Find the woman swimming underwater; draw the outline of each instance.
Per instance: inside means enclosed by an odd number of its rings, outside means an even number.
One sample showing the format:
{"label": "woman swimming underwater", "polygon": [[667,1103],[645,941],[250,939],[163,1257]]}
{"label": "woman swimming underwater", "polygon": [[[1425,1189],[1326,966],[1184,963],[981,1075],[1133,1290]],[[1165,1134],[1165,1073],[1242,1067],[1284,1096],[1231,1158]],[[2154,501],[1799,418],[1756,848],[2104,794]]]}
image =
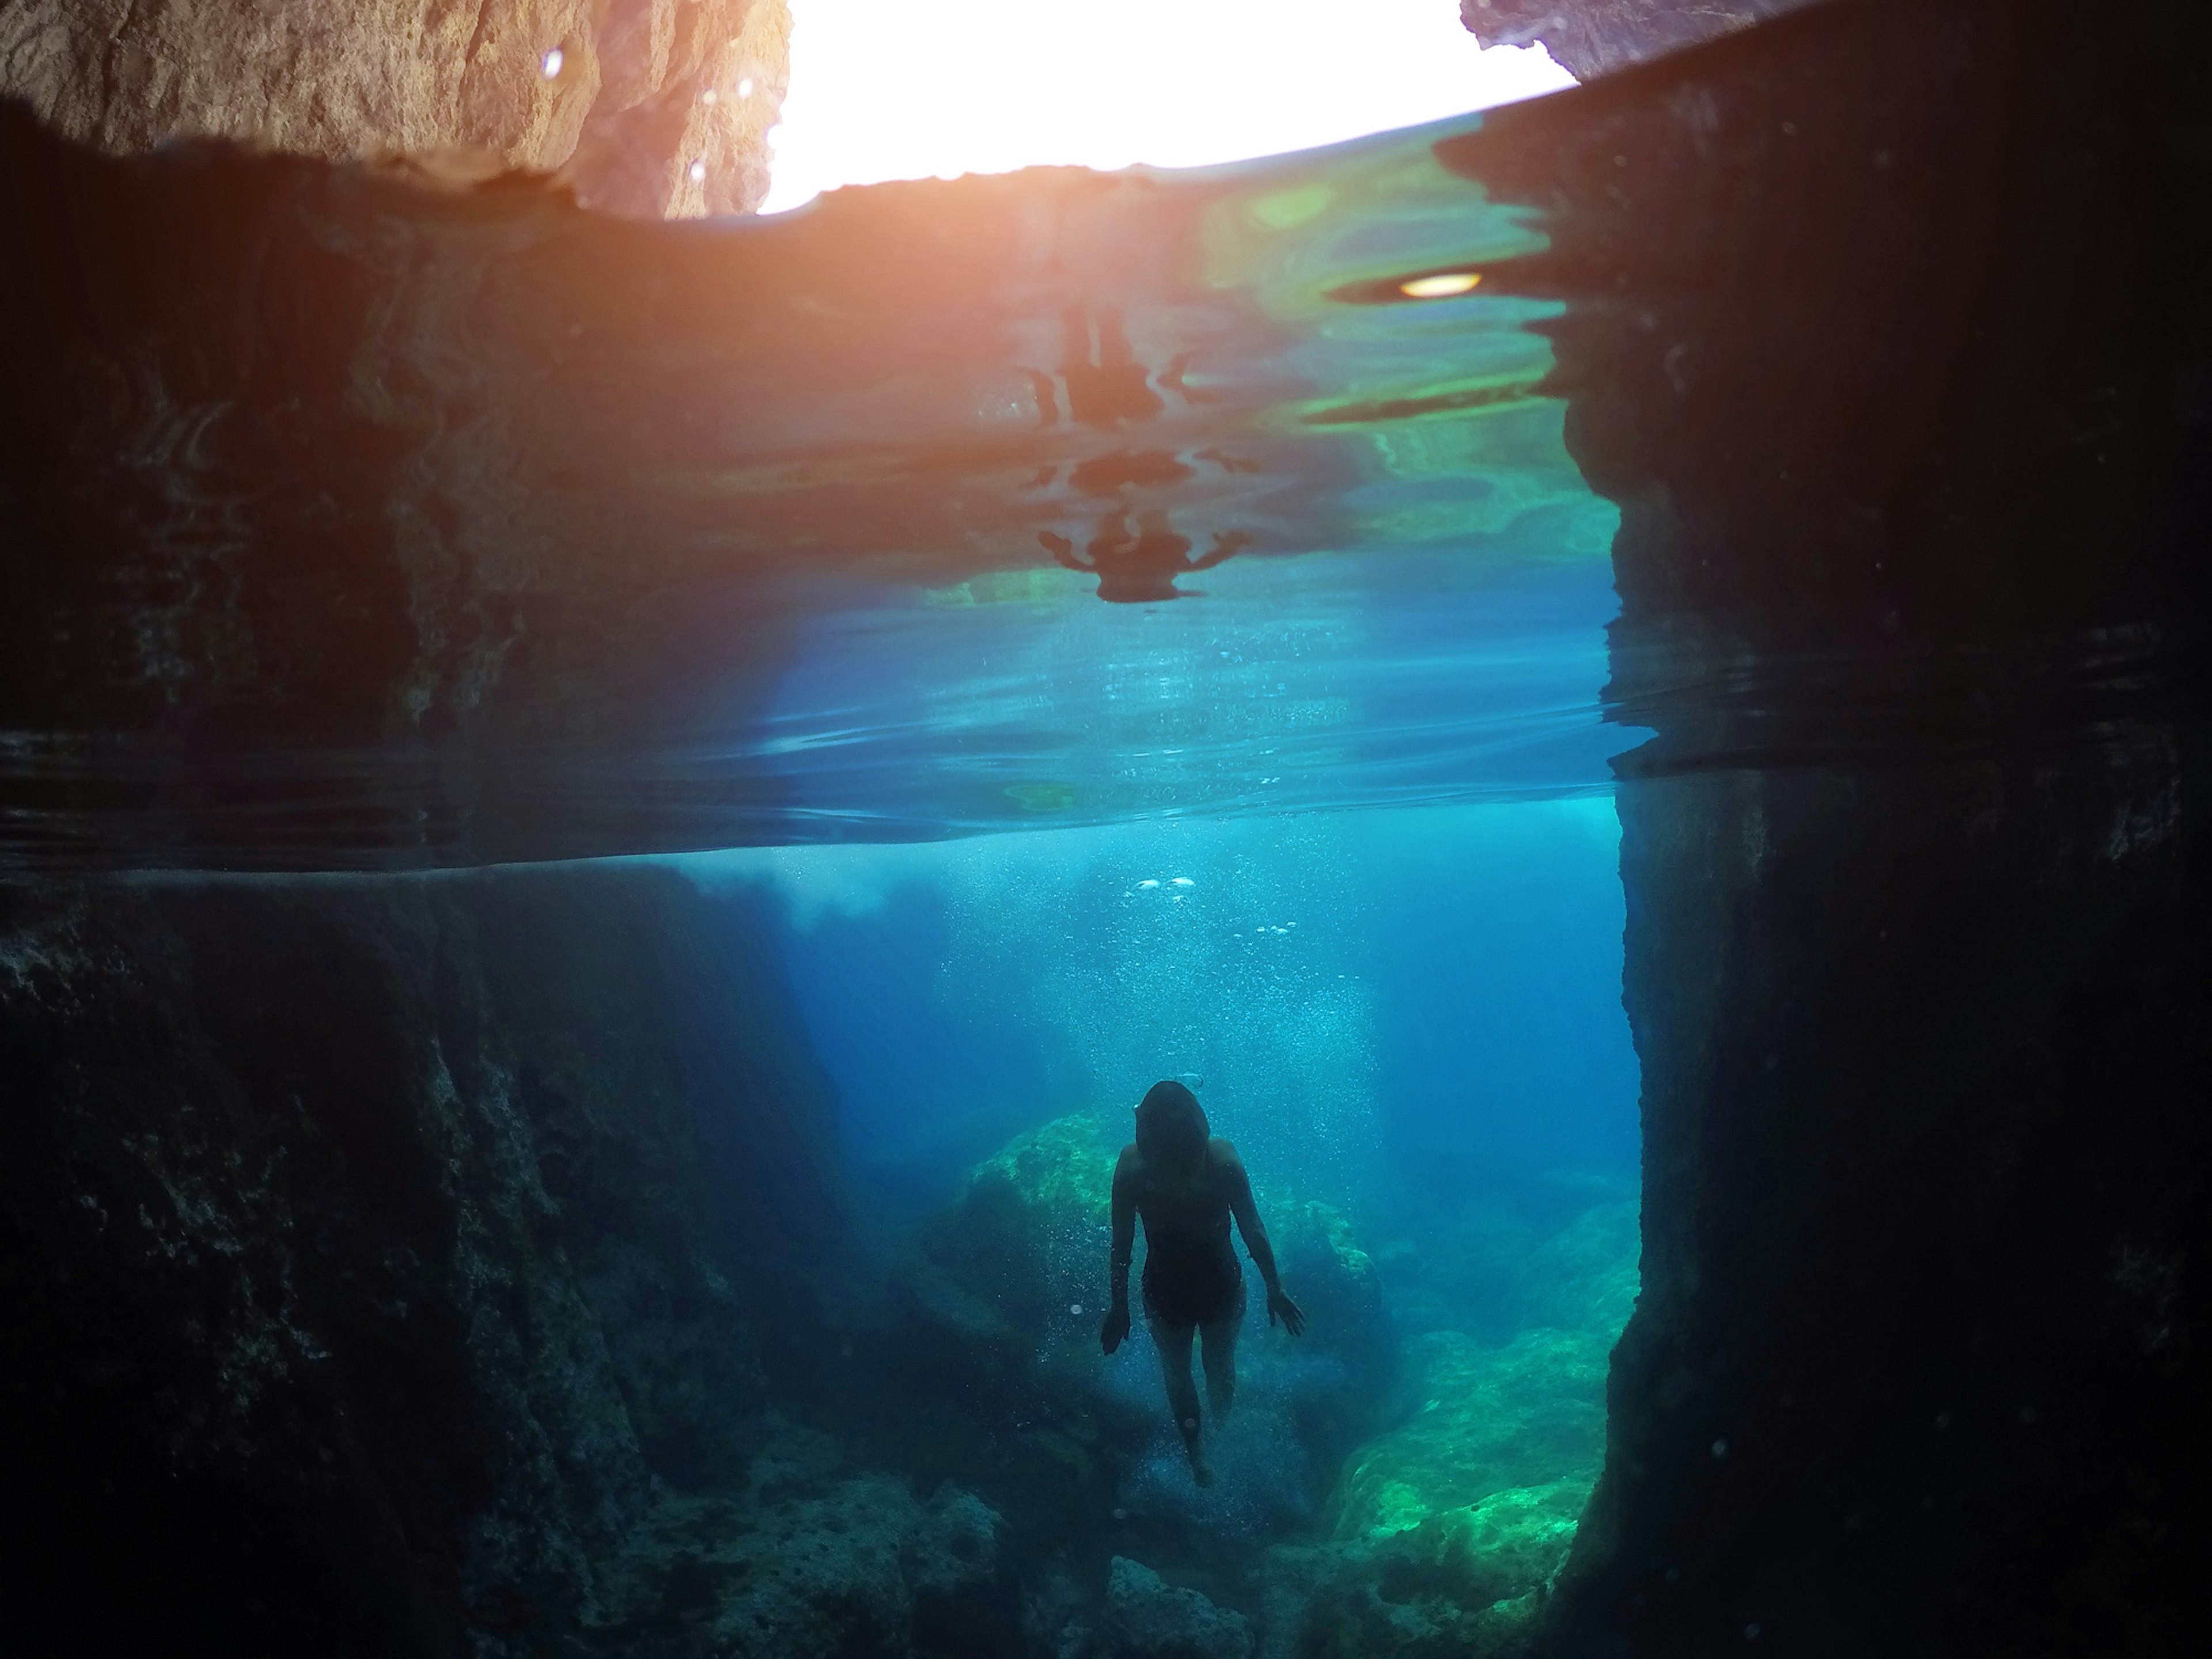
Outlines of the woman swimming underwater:
{"label": "woman swimming underwater", "polygon": [[1103,1352],[1112,1355],[1129,1332],[1128,1278],[1137,1216],[1143,1217],[1148,1253],[1141,1281],[1145,1308],[1161,1361],[1170,1402],[1199,1486],[1212,1482],[1201,1443],[1199,1403],[1190,1367],[1194,1333],[1200,1336],[1210,1413],[1218,1425],[1234,1403],[1236,1344],[1245,1307],[1244,1280],[1229,1237],[1231,1216],[1266,1285],[1270,1324],[1279,1320],[1293,1337],[1303,1332],[1305,1316],[1280,1285],[1270,1243],[1256,1210],[1247,1174],[1232,1144],[1210,1135],[1210,1126],[1194,1095],[1179,1081],[1156,1083],[1136,1109],[1135,1140],[1120,1154],[1112,1182],[1111,1303],[1101,1332]]}

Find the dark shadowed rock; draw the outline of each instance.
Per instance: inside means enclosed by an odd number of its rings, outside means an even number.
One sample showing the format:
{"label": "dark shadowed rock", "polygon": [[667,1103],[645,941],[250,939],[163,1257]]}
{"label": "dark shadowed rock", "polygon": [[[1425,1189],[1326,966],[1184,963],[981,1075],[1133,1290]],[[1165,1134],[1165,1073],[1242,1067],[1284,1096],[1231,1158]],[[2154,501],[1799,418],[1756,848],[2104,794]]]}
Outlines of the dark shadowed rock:
{"label": "dark shadowed rock", "polygon": [[1111,1562],[1102,1626],[1105,1659],[1251,1659],[1253,1638],[1249,1622],[1243,1615],[1218,1607],[1200,1592],[1169,1585],[1151,1568],[1118,1555]]}
{"label": "dark shadowed rock", "polygon": [[69,1650],[450,1652],[462,1641],[532,1643],[570,1626],[595,1605],[601,1571],[662,1492],[741,1480],[767,1384],[761,1355],[804,1318],[806,1280],[840,1249],[840,1210],[828,1182],[828,1102],[755,926],[665,871],[629,870],[448,881],[70,885],[0,893],[0,1234],[6,1594],[18,1634]]}
{"label": "dark shadowed rock", "polygon": [[[2212,1546],[2207,1142],[2206,677],[2204,480],[2212,475],[2212,292],[2193,232],[2212,207],[2203,15],[2184,8],[2122,8],[2087,34],[2063,5],[1969,0],[1817,8],[1486,122],[1442,152],[1498,198],[1542,209],[1551,249],[1497,282],[1566,301],[1552,334],[1570,444],[1592,484],[1621,504],[1611,697],[1654,738],[1620,763],[1628,1009],[1644,1072],[1643,1295],[1613,1360],[1607,1464],[1553,1605],[1552,1652],[1571,1656],[1743,1651],[2191,1652],[2208,1640],[2198,1565]],[[2043,252],[2053,216],[2094,226],[2055,261]]]}
{"label": "dark shadowed rock", "polygon": [[[721,1493],[668,1501],[658,1505],[604,1573],[600,1600],[583,1628],[591,1650],[646,1659],[1018,1659],[1018,1591],[1000,1554],[1000,1517],[971,1495],[947,1485],[924,1505],[896,1478],[841,1468],[835,1449],[788,1431],[763,1446],[762,1477]],[[775,1468],[787,1457],[805,1468],[795,1486]]]}

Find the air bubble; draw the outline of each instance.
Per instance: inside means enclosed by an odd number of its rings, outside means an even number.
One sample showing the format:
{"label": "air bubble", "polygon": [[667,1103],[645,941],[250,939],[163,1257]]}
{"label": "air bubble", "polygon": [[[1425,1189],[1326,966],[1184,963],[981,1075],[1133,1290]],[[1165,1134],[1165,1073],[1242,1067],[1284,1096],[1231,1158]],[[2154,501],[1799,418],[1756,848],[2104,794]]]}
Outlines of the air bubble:
{"label": "air bubble", "polygon": [[544,77],[549,80],[556,78],[561,74],[565,62],[565,52],[558,46],[549,49],[544,54],[541,61],[541,69]]}
{"label": "air bubble", "polygon": [[707,176],[707,167],[703,160],[696,160],[690,165],[689,176],[693,183],[702,183]]}
{"label": "air bubble", "polygon": [[750,76],[739,79],[736,85],[737,94],[741,100],[749,98],[752,95],[755,83]]}

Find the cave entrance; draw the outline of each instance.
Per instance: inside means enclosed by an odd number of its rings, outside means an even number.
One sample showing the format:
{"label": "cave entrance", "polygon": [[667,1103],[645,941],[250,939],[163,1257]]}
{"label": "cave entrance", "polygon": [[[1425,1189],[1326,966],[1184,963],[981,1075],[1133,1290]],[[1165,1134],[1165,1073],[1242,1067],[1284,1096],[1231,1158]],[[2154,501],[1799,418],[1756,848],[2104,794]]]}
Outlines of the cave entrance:
{"label": "cave entrance", "polygon": [[[902,846],[793,847],[686,861],[702,886],[772,908],[793,994],[840,1102],[842,1144],[856,1218],[890,1296],[878,1363],[809,1392],[898,1444],[925,1486],[941,1480],[1006,1512],[1045,1576],[1144,1571],[1271,1629],[1320,1627],[1382,1583],[1438,1630],[1465,1629],[1499,1601],[1531,1615],[1565,1553],[1603,1457],[1606,1362],[1638,1291],[1638,1072],[1622,1009],[1619,825],[1607,795],[1445,808],[1143,821]],[[1101,1358],[1113,1163],[1148,1087],[1182,1079],[1245,1162],[1289,1291],[1310,1322],[1300,1340],[1270,1327],[1249,1267],[1236,1409],[1206,1433],[1213,1485],[1197,1486],[1165,1411],[1156,1352],[1143,1327],[1114,1358]]]}
{"label": "cave entrance", "polygon": [[1427,122],[1573,84],[1540,46],[1481,47],[1449,9],[1427,0],[1370,0],[1352,29],[1326,0],[1218,0],[1196,7],[1170,0],[1134,0],[1103,23],[1097,9],[1060,0],[957,0],[924,10],[888,0],[793,0],[792,83],[773,142],[772,187],[763,211],[785,212],[841,185],[1042,167],[1204,166],[1307,149]]}
{"label": "cave entrance", "polygon": [[[1346,414],[1382,499],[1302,461],[1296,485],[1362,507],[1304,557],[1235,557],[1249,542],[1283,551],[1271,451],[1133,439],[1202,415],[1188,381],[1243,357],[1313,372],[1289,343],[1316,325],[1286,289],[1265,330],[1179,348],[1182,290],[1115,276],[1136,299],[1090,303],[1036,331],[1036,417],[1097,430],[1090,459],[1021,486],[1068,495],[1067,522],[1037,537],[1056,563],[862,599],[805,627],[773,710],[792,798],[863,844],[792,846],[688,860],[701,886],[771,916],[798,1006],[839,1100],[844,1172],[874,1281],[835,1367],[791,1363],[821,1422],[884,1443],[916,1490],[982,1504],[1018,1539],[1033,1650],[1079,1651],[1094,1622],[1117,1653],[1148,1619],[1206,1651],[1389,1651],[1410,1620],[1484,1652],[1535,1618],[1602,1463],[1607,1362],[1638,1290],[1638,1073],[1621,1003],[1623,904],[1607,757],[1621,744],[1597,719],[1613,515],[1566,463],[1517,310],[1449,371],[1398,313],[1346,313],[1346,386],[1383,374],[1443,388],[1420,405]],[[776,142],[772,216],[843,185],[1047,165],[1194,167],[1338,143],[1568,84],[1540,49],[1485,51],[1430,0],[1372,7],[1349,39],[1319,7],[1146,5],[1103,32],[1082,9],[979,1],[951,10],[795,2],[793,83]],[[1203,1430],[1212,1485],[1194,1481],[1146,1326],[1103,1358],[1112,1174],[1138,1099],[1162,1079],[1182,1082],[1242,1157],[1306,1333],[1293,1340],[1248,1284],[1235,1409]],[[1480,279],[1427,264],[1516,231],[1473,228],[1446,195],[1376,231],[1315,229],[1330,262],[1413,261],[1385,300],[1455,299]],[[1247,216],[1267,235],[1294,234],[1370,186],[1355,167],[1334,182],[1254,187]],[[1212,538],[1169,516],[1221,499]],[[1294,286],[1367,303],[1306,267]]]}

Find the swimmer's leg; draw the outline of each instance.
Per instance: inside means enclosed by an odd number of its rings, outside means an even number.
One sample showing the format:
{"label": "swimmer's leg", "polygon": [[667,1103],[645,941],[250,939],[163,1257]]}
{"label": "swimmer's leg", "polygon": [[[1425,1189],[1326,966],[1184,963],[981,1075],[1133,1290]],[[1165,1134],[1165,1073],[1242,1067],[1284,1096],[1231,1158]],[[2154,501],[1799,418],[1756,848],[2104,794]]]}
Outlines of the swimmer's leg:
{"label": "swimmer's leg", "polygon": [[1233,1406],[1236,1385],[1235,1359],[1237,1346],[1245,1311],[1245,1296],[1241,1279],[1232,1308],[1218,1318],[1200,1327],[1202,1361],[1206,1379],[1209,1409],[1216,1425],[1225,1419]]}
{"label": "swimmer's leg", "polygon": [[1197,1485],[1210,1486],[1212,1479],[1202,1449],[1199,1400],[1191,1370],[1192,1346],[1196,1328],[1189,1325],[1177,1326],[1156,1319],[1151,1328],[1160,1358],[1170,1409],[1186,1448]]}

